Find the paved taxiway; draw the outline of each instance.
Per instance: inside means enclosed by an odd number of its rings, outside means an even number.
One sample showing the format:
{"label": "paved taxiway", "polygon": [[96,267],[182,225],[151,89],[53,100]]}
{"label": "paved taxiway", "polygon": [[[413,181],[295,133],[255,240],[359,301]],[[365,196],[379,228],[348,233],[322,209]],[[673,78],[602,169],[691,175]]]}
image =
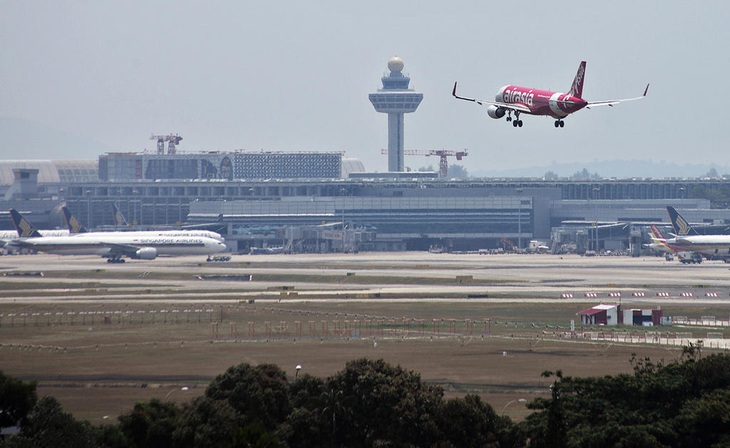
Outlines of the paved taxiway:
{"label": "paved taxiway", "polygon": [[[0,257],[0,281],[16,285],[11,289],[24,290],[23,285],[34,285],[15,297],[6,291],[0,299],[0,303],[11,299],[15,301],[127,301],[244,300],[251,297],[260,300],[370,300],[376,297],[382,300],[452,300],[460,298],[499,301],[545,300],[602,301],[617,300],[608,293],[620,293],[622,298],[641,303],[730,303],[730,271],[727,264],[720,262],[706,262],[700,265],[685,265],[655,257],[583,257],[575,255],[514,255],[434,254],[422,252],[267,255],[234,255],[228,263],[207,263],[203,257],[180,257],[112,264],[93,256],[20,255]],[[43,277],[17,274],[43,272]],[[71,281],[83,283],[74,287],[65,287]],[[241,277],[249,275],[253,281],[241,281]],[[296,293],[282,293],[283,286]],[[658,297],[657,293],[668,293],[670,297]],[[595,297],[586,298],[586,293],[595,293]],[[571,293],[573,298],[560,298]]]}

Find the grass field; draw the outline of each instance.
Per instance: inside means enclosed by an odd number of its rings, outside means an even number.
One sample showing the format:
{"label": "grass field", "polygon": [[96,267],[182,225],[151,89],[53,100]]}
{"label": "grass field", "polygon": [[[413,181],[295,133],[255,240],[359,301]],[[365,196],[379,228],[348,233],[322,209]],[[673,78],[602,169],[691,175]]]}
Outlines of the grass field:
{"label": "grass field", "polygon": [[[656,359],[676,360],[682,349],[642,344],[579,341],[562,336],[579,310],[595,305],[595,300],[532,300],[556,295],[555,279],[562,276],[549,270],[551,265],[524,267],[523,258],[514,260],[516,275],[498,258],[499,270],[485,268],[485,257],[430,259],[426,265],[417,255],[411,260],[389,260],[387,253],[382,260],[329,260],[311,267],[306,259],[278,257],[214,267],[166,259],[117,269],[93,268],[96,259],[69,263],[41,257],[42,263],[7,266],[7,273],[44,267],[44,277],[5,278],[0,281],[0,368],[7,374],[39,382],[39,393],[53,395],[74,415],[98,423],[130,410],[136,401],[156,398],[183,401],[200,394],[211,379],[236,363],[275,363],[293,377],[295,365],[303,365],[302,373],[326,377],[342,369],[347,361],[361,357],[381,358],[420,373],[424,380],[442,385],[448,396],[477,392],[497,410],[519,419],[528,413],[523,403],[515,400],[548,394],[551,380],[541,377],[542,371],[562,369],[566,375],[583,376],[631,372],[631,353]],[[728,316],[728,306],[722,301],[700,303],[676,302],[663,305],[666,314]],[[607,285],[603,277],[591,285],[592,272],[612,268],[618,285],[626,268],[605,262],[582,272],[572,264],[561,274],[568,284],[580,281],[593,288]],[[228,275],[253,272],[253,282],[190,280],[199,275]],[[534,291],[492,291],[493,285],[523,288],[526,283],[537,285]],[[687,278],[687,285],[710,284],[709,276]],[[24,257],[4,257],[3,263],[17,261]],[[700,328],[692,330],[702,337],[709,330]],[[422,286],[435,285],[432,293]],[[714,274],[722,282],[719,267]]]}

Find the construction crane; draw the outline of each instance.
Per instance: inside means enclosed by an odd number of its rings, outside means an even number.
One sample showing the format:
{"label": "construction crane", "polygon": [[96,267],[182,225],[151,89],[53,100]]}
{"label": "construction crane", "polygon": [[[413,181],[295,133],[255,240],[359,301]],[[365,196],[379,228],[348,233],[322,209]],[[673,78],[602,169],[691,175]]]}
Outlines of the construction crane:
{"label": "construction crane", "polygon": [[[439,165],[439,177],[444,178],[448,175],[448,162],[447,157],[456,157],[456,159],[460,161],[464,157],[468,155],[468,148],[460,151],[442,149],[440,150],[430,150],[426,151],[418,150],[404,150],[405,155],[437,156],[440,158]],[[381,149],[381,154],[388,154],[388,149]]]}
{"label": "construction crane", "polygon": [[168,154],[173,156],[176,152],[176,145],[178,145],[183,138],[176,134],[158,135],[152,134],[150,140],[157,140],[157,154],[164,154],[164,142],[168,141]]}

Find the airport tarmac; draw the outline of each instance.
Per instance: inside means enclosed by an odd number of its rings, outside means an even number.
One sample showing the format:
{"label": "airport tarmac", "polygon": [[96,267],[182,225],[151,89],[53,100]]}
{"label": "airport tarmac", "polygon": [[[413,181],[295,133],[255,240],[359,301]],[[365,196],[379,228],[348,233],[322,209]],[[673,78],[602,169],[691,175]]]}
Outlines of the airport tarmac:
{"label": "airport tarmac", "polygon": [[[655,257],[443,254],[405,252],[399,253],[234,255],[229,262],[207,262],[201,257],[181,257],[111,264],[92,256],[21,255],[0,257],[0,349],[5,373],[38,382],[41,393],[51,393],[73,414],[97,422],[130,410],[136,401],[163,397],[182,386],[190,386],[196,397],[213,377],[238,362],[272,362],[288,370],[301,363],[308,373],[325,378],[340,370],[347,361],[361,357],[379,357],[422,373],[424,379],[445,386],[449,394],[478,393],[498,410],[518,396],[535,397],[549,392],[541,371],[561,369],[571,375],[601,375],[632,371],[628,360],[633,352],[654,359],[677,358],[682,350],[667,339],[694,340],[722,333],[722,329],[684,327],[589,329],[592,338],[572,338],[567,332],[578,311],[598,303],[623,301],[624,306],[647,308],[663,307],[665,315],[726,318],[730,295],[730,269],[721,261],[689,266]],[[649,344],[648,332],[657,333],[665,344]],[[524,417],[528,410],[515,407],[513,416]]]}
{"label": "airport tarmac", "polygon": [[207,262],[201,257],[171,257],[152,260],[131,260],[122,264],[109,264],[99,257],[89,256],[23,255],[0,257],[0,280],[7,285],[3,294],[0,290],[0,303],[11,299],[16,302],[91,301],[177,301],[304,300],[449,300],[462,299],[498,301],[546,301],[627,300],[650,303],[730,304],[730,266],[717,260],[695,265],[685,265],[658,257],[583,257],[576,255],[521,255],[435,254],[424,252],[394,252],[396,253],[234,255],[230,262]]}

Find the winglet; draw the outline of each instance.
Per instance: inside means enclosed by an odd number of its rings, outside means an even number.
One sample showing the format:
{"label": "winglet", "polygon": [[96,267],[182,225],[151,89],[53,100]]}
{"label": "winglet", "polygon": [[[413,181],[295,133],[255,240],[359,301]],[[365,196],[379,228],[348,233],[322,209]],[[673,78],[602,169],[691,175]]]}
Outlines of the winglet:
{"label": "winglet", "polygon": [[648,83],[643,94],[644,97],[646,97],[649,89],[650,83]]}
{"label": "winglet", "polygon": [[452,96],[453,96],[457,99],[474,102],[481,105],[483,103],[473,98],[469,98],[460,96],[456,94],[457,86],[457,82],[455,82],[454,85],[452,92]]}
{"label": "winglet", "polygon": [[42,237],[42,234],[35,229],[17,210],[11,208],[9,211],[11,215],[13,222],[15,228],[20,238],[31,238]]}

